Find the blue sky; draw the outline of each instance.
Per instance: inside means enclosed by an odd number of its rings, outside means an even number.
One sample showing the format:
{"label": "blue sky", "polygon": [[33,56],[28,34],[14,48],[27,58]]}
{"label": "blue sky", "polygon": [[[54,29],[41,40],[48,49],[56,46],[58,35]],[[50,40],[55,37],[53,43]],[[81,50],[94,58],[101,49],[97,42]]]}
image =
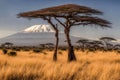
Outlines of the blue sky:
{"label": "blue sky", "polygon": [[104,14],[104,15],[100,17],[110,21],[112,24],[112,28],[110,29],[102,29],[96,26],[97,27],[85,26],[87,27],[77,26],[72,28],[71,33],[73,35],[82,37],[87,38],[93,39],[97,39],[101,37],[106,36],[113,37],[117,39],[120,39],[120,8],[120,0],[0,0],[0,38],[19,32],[28,27],[37,24],[46,24],[46,22],[40,19],[34,20],[29,20],[21,18],[17,18],[16,14],[21,13],[19,12],[24,12],[29,11],[36,10],[52,6],[55,6],[65,4],[75,4],[82,5],[97,9],[105,13]]}

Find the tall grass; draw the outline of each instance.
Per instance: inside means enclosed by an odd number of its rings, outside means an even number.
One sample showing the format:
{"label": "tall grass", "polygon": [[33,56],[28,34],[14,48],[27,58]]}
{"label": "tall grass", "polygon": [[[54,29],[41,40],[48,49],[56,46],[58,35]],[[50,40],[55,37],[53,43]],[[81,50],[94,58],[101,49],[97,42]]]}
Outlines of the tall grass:
{"label": "tall grass", "polygon": [[108,52],[104,53],[99,51],[100,52],[92,53],[88,53],[77,51],[75,52],[77,57],[78,61],[69,63],[67,61],[67,55],[66,51],[62,51],[62,55],[60,54],[58,54],[58,60],[57,62],[53,62],[52,59],[52,51],[43,51],[47,53],[46,55],[42,54],[36,54],[31,51],[28,52],[24,51],[19,51],[21,52],[16,52],[18,53],[16,57],[13,57],[2,54],[2,52],[0,52],[0,80],[120,80],[120,54],[118,54],[114,52]]}

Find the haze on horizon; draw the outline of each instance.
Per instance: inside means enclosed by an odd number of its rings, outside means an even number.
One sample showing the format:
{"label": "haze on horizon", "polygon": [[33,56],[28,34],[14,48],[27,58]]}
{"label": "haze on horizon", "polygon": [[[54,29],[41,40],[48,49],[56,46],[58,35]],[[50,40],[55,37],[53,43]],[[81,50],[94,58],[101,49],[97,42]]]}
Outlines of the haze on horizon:
{"label": "haze on horizon", "polygon": [[0,38],[4,37],[11,34],[19,32],[25,29],[26,28],[36,24],[46,24],[48,23],[40,19],[29,20],[21,18],[17,18],[16,14],[21,13],[19,12],[24,12],[29,11],[36,10],[48,7],[61,5],[66,4],[76,4],[90,7],[96,9],[100,10],[100,11],[104,12],[103,16],[100,16],[100,17],[109,21],[112,23],[112,28],[108,28],[104,29],[99,28],[99,26],[92,27],[90,26],[82,27],[81,25],[80,27],[78,26],[72,28],[71,30],[71,34],[75,36],[78,36],[91,39],[97,39],[104,36],[113,37],[119,40],[120,40],[120,29],[119,24],[120,26],[120,20],[119,16],[120,12],[119,8],[120,6],[120,0],[43,0],[45,1],[39,0],[6,0],[0,0],[0,33]]}

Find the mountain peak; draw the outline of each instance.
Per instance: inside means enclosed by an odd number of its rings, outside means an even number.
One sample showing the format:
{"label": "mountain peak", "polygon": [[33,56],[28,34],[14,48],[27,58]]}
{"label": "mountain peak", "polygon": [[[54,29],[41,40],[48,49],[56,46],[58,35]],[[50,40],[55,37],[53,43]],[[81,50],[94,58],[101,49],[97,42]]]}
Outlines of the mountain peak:
{"label": "mountain peak", "polygon": [[54,29],[49,25],[44,24],[40,25],[34,25],[30,27],[25,29],[24,32],[55,32]]}

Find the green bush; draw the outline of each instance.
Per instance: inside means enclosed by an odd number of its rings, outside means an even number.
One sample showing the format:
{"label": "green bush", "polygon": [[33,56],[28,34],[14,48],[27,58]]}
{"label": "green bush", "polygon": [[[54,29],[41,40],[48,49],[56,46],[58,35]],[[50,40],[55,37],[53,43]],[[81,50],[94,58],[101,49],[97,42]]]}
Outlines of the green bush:
{"label": "green bush", "polygon": [[43,51],[40,49],[33,49],[33,52],[38,53]]}
{"label": "green bush", "polygon": [[20,51],[20,48],[12,48],[12,50],[16,51]]}
{"label": "green bush", "polygon": [[48,48],[49,51],[53,51],[55,49],[53,48]]}
{"label": "green bush", "polygon": [[18,54],[16,52],[12,51],[8,53],[6,53],[10,56],[16,56]]}
{"label": "green bush", "polygon": [[93,48],[89,48],[90,53],[91,52],[95,52],[95,49]]}
{"label": "green bush", "polygon": [[25,49],[22,50],[24,51],[30,51],[30,49],[29,48],[25,48]]}
{"label": "green bush", "polygon": [[63,51],[66,51],[68,49],[65,47],[59,48]]}
{"label": "green bush", "polygon": [[2,50],[4,54],[7,54],[8,50],[6,49],[4,49]]}

